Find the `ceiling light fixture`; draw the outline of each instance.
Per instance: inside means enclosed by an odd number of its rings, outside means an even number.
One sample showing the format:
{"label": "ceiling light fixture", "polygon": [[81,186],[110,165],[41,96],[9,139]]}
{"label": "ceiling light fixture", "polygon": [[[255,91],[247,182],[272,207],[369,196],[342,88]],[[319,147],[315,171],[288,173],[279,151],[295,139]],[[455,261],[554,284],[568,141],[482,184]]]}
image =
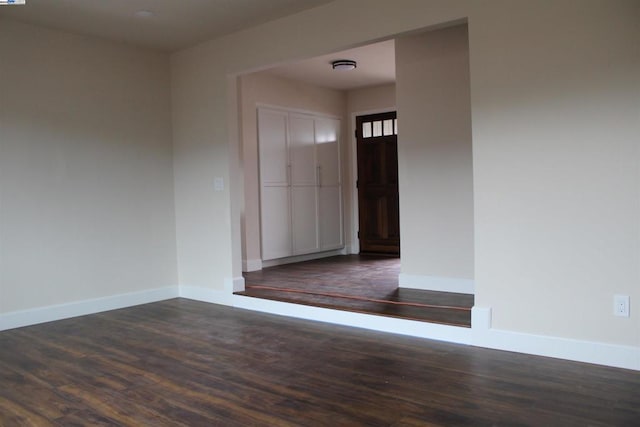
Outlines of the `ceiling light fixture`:
{"label": "ceiling light fixture", "polygon": [[149,18],[155,15],[154,14],[152,11],[146,10],[139,10],[135,12],[134,11],[134,16],[138,18]]}
{"label": "ceiling light fixture", "polygon": [[357,65],[356,61],[352,60],[337,60],[332,62],[332,68],[335,70],[351,70],[356,69]]}

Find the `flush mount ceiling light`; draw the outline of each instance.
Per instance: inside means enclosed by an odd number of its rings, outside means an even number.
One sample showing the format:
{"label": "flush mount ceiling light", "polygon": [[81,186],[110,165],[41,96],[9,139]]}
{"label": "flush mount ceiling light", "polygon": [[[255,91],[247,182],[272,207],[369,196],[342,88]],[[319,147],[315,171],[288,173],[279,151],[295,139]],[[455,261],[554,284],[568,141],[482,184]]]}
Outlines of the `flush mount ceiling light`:
{"label": "flush mount ceiling light", "polygon": [[337,60],[332,62],[332,68],[335,70],[351,70],[356,69],[357,65],[356,61],[352,60]]}
{"label": "flush mount ceiling light", "polygon": [[134,12],[134,16],[138,18],[149,18],[153,16],[155,14],[151,11],[147,10],[137,10],[139,11]]}

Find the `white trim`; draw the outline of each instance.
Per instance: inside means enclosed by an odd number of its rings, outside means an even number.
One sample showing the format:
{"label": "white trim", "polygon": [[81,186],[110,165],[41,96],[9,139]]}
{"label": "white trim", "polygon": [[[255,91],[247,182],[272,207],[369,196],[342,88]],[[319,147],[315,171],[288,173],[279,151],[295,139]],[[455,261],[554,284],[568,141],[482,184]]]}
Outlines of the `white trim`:
{"label": "white trim", "polygon": [[179,296],[179,286],[174,286],[116,295],[79,301],[5,313],[0,315],[0,331],[47,322],[96,313],[175,298]]}
{"label": "white trim", "polygon": [[234,277],[232,278],[228,277],[224,278],[224,291],[229,294],[233,294],[235,292],[240,292],[245,290],[245,282],[244,277],[240,276],[238,277]]}
{"label": "white trim", "polygon": [[243,272],[247,272],[258,271],[262,269],[262,260],[260,259],[243,259],[242,262],[242,266]]}
{"label": "white trim", "polygon": [[310,115],[319,117],[324,118],[328,118],[332,119],[343,120],[343,116],[335,115],[328,113],[315,111],[278,105],[259,102],[256,102],[256,110],[260,109],[264,109],[275,110],[282,113],[291,113],[303,115]]}
{"label": "white trim", "polygon": [[636,347],[577,340],[559,337],[545,336],[494,329],[489,330],[478,337],[474,336],[474,345],[490,348],[563,359],[629,369],[640,370],[640,348]]}
{"label": "white trim", "polygon": [[456,327],[402,319],[314,307],[237,295],[230,293],[245,283],[240,277],[225,279],[225,290],[217,290],[191,286],[167,287],[74,302],[0,314],[0,331],[47,322],[123,308],[180,297],[210,303],[225,305],[267,313],[379,331],[495,349],[596,364],[640,371],[640,347],[588,341],[496,329],[492,328],[491,309],[484,307],[472,307],[472,328]]}
{"label": "white trim", "polygon": [[635,370],[640,370],[640,347],[627,346],[524,333],[495,329],[491,328],[491,308],[472,307],[472,329],[402,319],[314,307],[237,295],[232,296],[233,306],[244,309],[285,316],[385,332],[501,350],[569,360]]}
{"label": "white trim", "polygon": [[360,253],[359,240],[357,237],[357,230],[353,233],[353,237],[354,235],[356,240],[353,240],[352,244],[347,246],[346,248],[347,250],[347,254],[358,254]]}
{"label": "white trim", "polygon": [[464,344],[471,344],[472,332],[470,328],[459,327],[374,315],[302,305],[238,295],[233,295],[233,305],[238,308],[303,319],[323,322],[378,331]]}
{"label": "white trim", "polygon": [[267,260],[262,260],[262,266],[263,268],[287,264],[300,262],[312,260],[325,258],[344,254],[344,248],[340,248],[324,252],[318,252],[307,254],[275,259]]}
{"label": "white trim", "polygon": [[444,277],[413,275],[403,273],[399,273],[399,287],[424,290],[461,293],[470,294],[474,294],[474,280],[470,279],[464,279]]}
{"label": "white trim", "polygon": [[471,320],[472,327],[474,331],[485,331],[491,329],[491,308],[479,307],[476,306],[472,307]]}
{"label": "white trim", "polygon": [[204,302],[223,305],[232,305],[232,296],[234,295],[226,290],[217,290],[194,286],[180,286],[179,291],[179,297]]}
{"label": "white trim", "polygon": [[575,361],[636,370],[640,370],[640,347],[620,345],[533,334],[496,329],[491,327],[491,309],[478,307],[474,307],[472,311],[472,327],[473,335],[472,344],[476,346]]}

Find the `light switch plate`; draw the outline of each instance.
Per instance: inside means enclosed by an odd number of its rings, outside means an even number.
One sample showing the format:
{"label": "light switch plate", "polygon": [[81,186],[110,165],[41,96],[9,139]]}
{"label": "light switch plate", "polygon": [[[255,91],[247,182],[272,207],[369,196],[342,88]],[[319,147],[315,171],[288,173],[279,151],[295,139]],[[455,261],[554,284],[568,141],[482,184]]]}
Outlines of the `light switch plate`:
{"label": "light switch plate", "polygon": [[224,182],[223,177],[215,177],[214,180],[214,191],[223,191],[224,189]]}

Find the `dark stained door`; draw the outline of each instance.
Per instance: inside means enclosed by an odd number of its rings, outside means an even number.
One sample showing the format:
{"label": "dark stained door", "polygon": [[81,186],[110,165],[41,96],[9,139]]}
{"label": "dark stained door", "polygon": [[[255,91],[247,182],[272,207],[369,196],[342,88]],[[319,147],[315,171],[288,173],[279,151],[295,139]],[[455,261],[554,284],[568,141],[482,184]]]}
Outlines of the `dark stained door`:
{"label": "dark stained door", "polygon": [[371,253],[395,255],[400,255],[399,198],[398,181],[397,126],[396,111],[379,114],[356,117],[356,127],[358,171],[359,235],[360,253]]}

